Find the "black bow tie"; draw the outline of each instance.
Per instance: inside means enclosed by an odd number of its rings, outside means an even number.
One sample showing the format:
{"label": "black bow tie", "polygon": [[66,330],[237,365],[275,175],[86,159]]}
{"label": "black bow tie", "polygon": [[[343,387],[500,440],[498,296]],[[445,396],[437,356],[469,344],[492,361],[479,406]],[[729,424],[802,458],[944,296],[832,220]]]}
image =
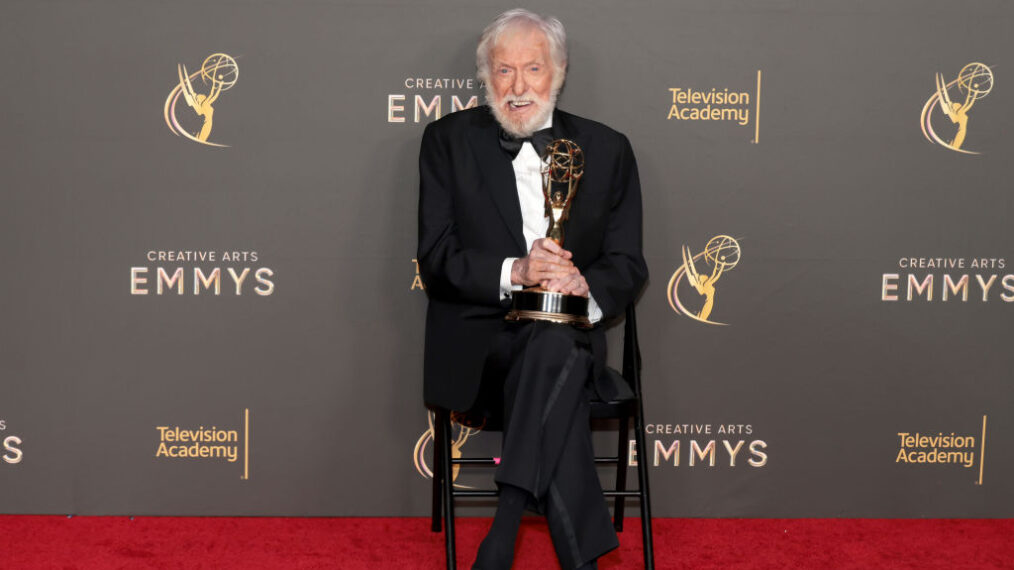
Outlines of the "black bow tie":
{"label": "black bow tie", "polygon": [[547,128],[533,133],[531,137],[521,138],[516,138],[507,133],[502,129],[499,130],[499,141],[500,145],[510,156],[512,161],[516,158],[524,143],[528,142],[532,144],[537,154],[541,157],[545,149],[553,141],[552,128]]}

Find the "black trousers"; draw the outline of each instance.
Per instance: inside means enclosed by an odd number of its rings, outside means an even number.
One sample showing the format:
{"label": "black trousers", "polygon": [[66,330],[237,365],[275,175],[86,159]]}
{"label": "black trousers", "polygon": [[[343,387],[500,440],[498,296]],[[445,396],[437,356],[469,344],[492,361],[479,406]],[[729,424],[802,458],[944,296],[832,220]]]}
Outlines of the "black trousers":
{"label": "black trousers", "polygon": [[503,442],[501,462],[494,477],[498,484],[510,484],[528,491],[536,502],[529,507],[546,516],[554,546],[562,568],[575,568],[619,546],[595,467],[590,426],[590,399],[594,394],[592,349],[588,333],[565,325],[537,321],[510,324],[498,337],[487,359],[483,380],[483,401],[496,420],[502,420]]}

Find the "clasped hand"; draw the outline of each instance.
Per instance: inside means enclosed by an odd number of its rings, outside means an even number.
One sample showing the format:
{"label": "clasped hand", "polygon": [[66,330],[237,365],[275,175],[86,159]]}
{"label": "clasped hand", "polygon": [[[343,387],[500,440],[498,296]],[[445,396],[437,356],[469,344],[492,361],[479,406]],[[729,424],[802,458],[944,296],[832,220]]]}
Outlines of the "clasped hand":
{"label": "clasped hand", "polygon": [[528,287],[538,285],[549,291],[586,297],[590,294],[586,280],[572,261],[573,254],[547,237],[535,240],[528,255],[514,261],[511,272],[511,283]]}

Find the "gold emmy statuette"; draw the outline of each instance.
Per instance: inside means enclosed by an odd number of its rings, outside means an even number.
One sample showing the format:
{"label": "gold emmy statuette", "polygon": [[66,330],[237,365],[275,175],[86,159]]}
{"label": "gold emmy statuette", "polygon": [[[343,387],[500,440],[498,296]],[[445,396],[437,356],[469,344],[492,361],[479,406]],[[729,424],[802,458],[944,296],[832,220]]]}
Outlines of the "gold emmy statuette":
{"label": "gold emmy statuette", "polygon": [[993,74],[989,67],[984,64],[972,62],[962,68],[956,81],[960,92],[965,92],[966,96],[963,102],[952,101],[948,92],[948,84],[941,73],[936,73],[937,90],[940,100],[940,106],[945,115],[954,123],[958,125],[958,130],[954,138],[949,144],[953,149],[960,149],[967,134],[968,112],[976,101],[983,98],[989,94],[993,86]]}
{"label": "gold emmy statuette", "polygon": [[[548,162],[543,170],[543,191],[545,198],[545,211],[550,223],[546,237],[562,246],[564,238],[563,222],[567,220],[578,184],[584,172],[584,154],[577,144],[567,139],[557,139],[548,145],[545,152]],[[510,321],[539,320],[585,327],[592,326],[587,316],[588,308],[588,298],[580,296],[551,292],[539,287],[532,287],[513,293],[512,298],[512,308],[505,318]]]}
{"label": "gold emmy statuette", "polygon": [[[236,84],[238,77],[238,67],[233,57],[223,53],[214,53],[205,58],[199,70],[190,74],[184,64],[177,64],[178,82],[168,95],[164,108],[164,118],[168,127],[178,136],[183,136],[191,140],[205,145],[221,147],[225,145],[209,141],[213,126],[213,118],[215,110],[215,104],[222,92],[229,90]],[[195,132],[181,125],[177,116],[177,102],[181,94],[183,99],[196,115],[204,119],[199,132]],[[198,92],[202,85],[208,89],[207,93]]]}

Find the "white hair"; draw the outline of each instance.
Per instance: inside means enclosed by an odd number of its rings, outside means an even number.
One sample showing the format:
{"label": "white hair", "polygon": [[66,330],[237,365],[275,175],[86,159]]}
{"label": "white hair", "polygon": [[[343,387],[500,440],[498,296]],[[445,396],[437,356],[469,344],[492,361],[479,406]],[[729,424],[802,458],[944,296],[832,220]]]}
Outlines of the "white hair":
{"label": "white hair", "polygon": [[520,27],[533,27],[543,32],[549,43],[550,54],[554,68],[553,91],[559,91],[563,84],[565,77],[568,57],[567,53],[566,34],[563,24],[556,17],[544,17],[523,8],[516,8],[502,13],[490,24],[485,28],[480,37],[476,53],[477,78],[488,86],[490,84],[489,77],[491,63],[490,59],[491,53],[501,34],[509,28]]}

